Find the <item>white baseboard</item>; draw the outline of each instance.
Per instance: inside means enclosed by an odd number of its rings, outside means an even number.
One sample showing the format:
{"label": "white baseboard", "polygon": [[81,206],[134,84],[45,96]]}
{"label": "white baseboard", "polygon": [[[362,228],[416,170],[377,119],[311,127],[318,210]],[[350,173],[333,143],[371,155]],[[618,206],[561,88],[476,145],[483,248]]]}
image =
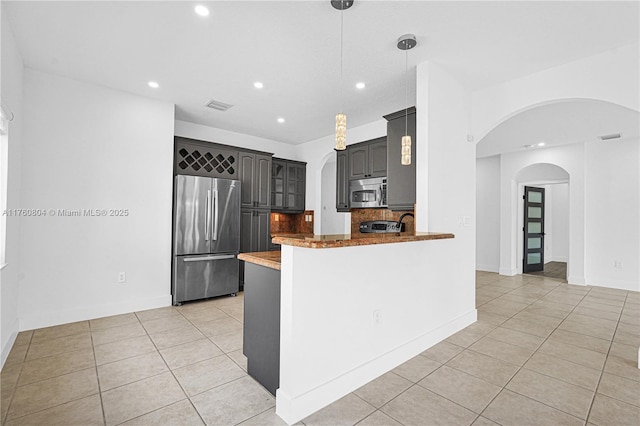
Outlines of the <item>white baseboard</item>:
{"label": "white baseboard", "polygon": [[16,319],[13,324],[10,328],[10,334],[9,338],[2,348],[1,354],[0,365],[0,370],[3,367],[17,337],[18,331],[18,320]]}
{"label": "white baseboard", "polygon": [[551,262],[561,262],[566,263],[568,262],[568,258],[563,256],[554,256],[548,259],[545,259],[545,264]]}
{"label": "white baseboard", "polygon": [[352,369],[343,375],[333,378],[310,391],[296,397],[289,396],[279,389],[276,392],[276,414],[289,424],[293,424],[335,401],[412,358],[451,335],[463,329],[477,320],[477,309],[473,310],[457,318],[382,355]]}
{"label": "white baseboard", "polygon": [[489,272],[498,273],[499,271],[499,267],[494,265],[476,264],[476,270],[479,271]]}
{"label": "white baseboard", "polygon": [[499,270],[499,274],[502,275],[509,276],[513,276],[518,275],[518,269],[516,268],[500,268]]}
{"label": "white baseboard", "polygon": [[595,279],[589,278],[586,283],[586,285],[600,287],[616,289],[631,291],[640,291],[640,285],[637,281],[619,280],[607,278],[603,279]]}
{"label": "white baseboard", "polygon": [[109,316],[144,310],[162,307],[170,306],[172,302],[172,296],[170,294],[154,297],[137,299],[118,303],[88,306],[61,311],[38,313],[21,317],[19,329],[21,331],[63,324]]}
{"label": "white baseboard", "polygon": [[578,285],[585,286],[586,284],[585,278],[584,277],[568,276],[567,279],[568,284]]}

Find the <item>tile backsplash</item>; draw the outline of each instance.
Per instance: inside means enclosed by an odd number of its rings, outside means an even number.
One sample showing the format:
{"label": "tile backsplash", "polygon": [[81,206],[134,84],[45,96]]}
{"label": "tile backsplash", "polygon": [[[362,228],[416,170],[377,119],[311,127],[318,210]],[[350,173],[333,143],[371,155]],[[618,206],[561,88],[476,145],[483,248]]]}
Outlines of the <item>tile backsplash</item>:
{"label": "tile backsplash", "polygon": [[[285,233],[296,234],[314,234],[314,211],[308,210],[299,214],[277,213],[271,213],[270,220],[271,234],[281,234]],[[310,218],[310,221],[305,220]]]}
{"label": "tile backsplash", "polygon": [[[383,220],[397,221],[403,213],[415,213],[412,211],[394,211],[387,209],[351,209],[351,233],[354,234],[359,233],[359,224],[364,221]],[[415,233],[414,218],[409,216],[408,216],[403,219],[403,223],[405,223],[405,233]]]}

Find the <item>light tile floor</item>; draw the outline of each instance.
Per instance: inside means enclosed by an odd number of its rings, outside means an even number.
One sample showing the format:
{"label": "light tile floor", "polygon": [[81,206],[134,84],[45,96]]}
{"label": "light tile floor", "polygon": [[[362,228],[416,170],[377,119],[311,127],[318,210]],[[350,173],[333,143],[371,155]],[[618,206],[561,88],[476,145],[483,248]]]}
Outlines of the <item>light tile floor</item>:
{"label": "light tile floor", "polygon": [[[637,367],[637,354],[640,343],[640,293],[601,288],[573,286],[542,277],[528,276],[505,277],[478,271],[476,288],[479,321],[338,401],[303,420],[304,425],[586,425],[640,425],[640,371]],[[266,425],[284,424],[275,414],[275,399],[246,374],[246,360],[242,354],[243,294],[238,296],[115,316],[20,333],[1,374],[1,424],[12,425]]]}

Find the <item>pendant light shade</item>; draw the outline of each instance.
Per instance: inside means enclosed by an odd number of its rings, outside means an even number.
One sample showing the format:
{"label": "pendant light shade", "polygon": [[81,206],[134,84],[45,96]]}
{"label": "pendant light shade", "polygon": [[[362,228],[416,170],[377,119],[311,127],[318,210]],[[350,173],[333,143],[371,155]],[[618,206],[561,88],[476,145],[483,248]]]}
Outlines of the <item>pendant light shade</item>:
{"label": "pendant light shade", "polygon": [[411,143],[411,137],[408,133],[408,88],[408,51],[417,45],[416,37],[412,34],[405,34],[398,39],[397,47],[401,50],[405,50],[405,103],[406,107],[405,112],[405,134],[401,140],[401,165],[411,165],[412,150]]}
{"label": "pendant light shade", "polygon": [[352,6],[354,1],[352,0],[332,0],[331,4],[335,9],[340,10],[341,14],[340,43],[340,85],[339,89],[340,93],[340,113],[337,114],[335,120],[335,150],[346,150],[346,122],[347,118],[343,111],[342,105],[343,97],[342,89],[343,71],[343,12]]}
{"label": "pendant light shade", "polygon": [[346,150],[346,122],[347,118],[345,114],[341,113],[338,113],[335,118],[336,122],[335,127],[335,150]]}
{"label": "pendant light shade", "polygon": [[411,165],[411,136],[407,135],[406,135],[402,137],[401,148],[401,165]]}

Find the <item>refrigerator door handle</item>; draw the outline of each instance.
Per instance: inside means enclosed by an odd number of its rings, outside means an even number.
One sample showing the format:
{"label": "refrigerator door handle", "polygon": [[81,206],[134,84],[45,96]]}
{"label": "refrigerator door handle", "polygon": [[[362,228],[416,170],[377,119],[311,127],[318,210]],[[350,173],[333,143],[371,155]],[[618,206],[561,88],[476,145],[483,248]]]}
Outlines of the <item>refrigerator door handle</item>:
{"label": "refrigerator door handle", "polygon": [[231,259],[235,258],[235,255],[231,254],[227,255],[221,255],[207,256],[193,257],[189,258],[187,257],[183,258],[183,262],[196,262],[205,261],[220,260]]}
{"label": "refrigerator door handle", "polygon": [[210,220],[211,214],[211,191],[207,189],[206,206],[205,227],[205,241],[209,241]]}
{"label": "refrigerator door handle", "polygon": [[219,206],[218,191],[216,188],[213,193],[214,197],[213,196],[214,202],[214,227],[212,240],[217,242],[218,237],[218,233],[219,211]]}

